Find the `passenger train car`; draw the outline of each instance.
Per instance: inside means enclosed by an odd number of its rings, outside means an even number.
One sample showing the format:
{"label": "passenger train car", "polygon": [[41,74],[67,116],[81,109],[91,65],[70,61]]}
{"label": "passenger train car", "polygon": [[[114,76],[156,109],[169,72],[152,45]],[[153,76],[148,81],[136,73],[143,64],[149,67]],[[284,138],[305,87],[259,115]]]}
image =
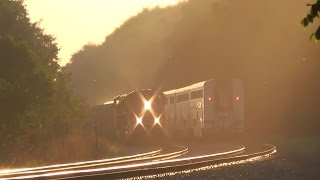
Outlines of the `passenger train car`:
{"label": "passenger train car", "polygon": [[185,87],[164,92],[167,98],[165,110],[167,128],[166,130],[170,136],[191,136],[200,137],[208,135],[221,133],[226,134],[227,132],[234,133],[242,133],[244,130],[244,92],[242,80],[220,80],[213,79],[201,82]]}
{"label": "passenger train car", "polygon": [[120,95],[114,98],[115,109],[114,116],[115,114],[116,133],[118,137],[123,138],[132,137],[136,138],[157,136],[157,137],[165,135],[166,133],[164,129],[165,123],[164,119],[165,117],[164,113],[165,107],[165,97],[163,93],[148,89],[142,89],[126,94]]}

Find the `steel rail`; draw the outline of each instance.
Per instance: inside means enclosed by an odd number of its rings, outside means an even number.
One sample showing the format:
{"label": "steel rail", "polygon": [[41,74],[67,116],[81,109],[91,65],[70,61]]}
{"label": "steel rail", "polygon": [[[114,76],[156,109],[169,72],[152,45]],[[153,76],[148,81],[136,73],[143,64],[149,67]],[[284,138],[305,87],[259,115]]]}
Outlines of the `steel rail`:
{"label": "steel rail", "polygon": [[[210,169],[214,168],[218,168],[226,166],[239,164],[247,162],[250,162],[254,160],[259,160],[265,156],[270,157],[272,154],[277,152],[275,146],[268,144],[269,149],[255,153],[246,154],[242,155],[227,157],[228,158],[210,159],[202,159],[202,161],[196,161],[186,162],[178,164],[167,164],[161,167],[151,166],[147,168],[134,171],[129,171],[125,173],[121,172],[110,174],[107,176],[102,175],[100,176],[94,176],[95,179],[102,179],[106,177],[113,179],[117,179],[121,178],[122,179],[136,177],[153,177],[162,176],[169,175],[167,176],[173,175],[179,173],[189,173],[195,171]],[[81,179],[92,179],[92,177],[85,177]]]}
{"label": "steel rail", "polygon": [[[163,160],[164,159],[168,159],[177,157],[187,153],[189,149],[183,146],[174,146],[174,148],[178,148],[182,149],[174,152],[173,152],[157,155],[141,157],[134,159],[129,159],[118,161],[113,162],[101,163],[86,165],[77,166],[64,168],[57,169],[43,170],[35,172],[33,171],[26,172],[12,175],[12,174],[8,175],[4,175],[0,176],[0,180],[1,178],[12,179],[24,179],[31,178],[43,177],[43,173],[51,174],[55,174],[55,173],[59,174],[59,172],[63,174],[63,172],[71,172],[79,170],[84,170],[88,168],[101,168],[112,167],[116,165],[118,166],[122,166],[126,164],[129,164],[146,162],[150,161],[150,162]],[[65,170],[70,170],[68,171],[63,171]],[[74,171],[69,171],[72,170]]]}
{"label": "steel rail", "polygon": [[181,172],[190,170],[195,169],[199,169],[208,167],[212,166],[213,168],[218,167],[225,165],[234,165],[238,162],[249,162],[253,160],[257,160],[268,157],[277,152],[276,147],[272,145],[265,145],[269,149],[260,152],[234,156],[229,157],[225,158],[215,159],[210,159],[215,156],[211,156],[196,158],[198,157],[193,157],[192,160],[184,158],[180,159],[172,160],[168,160],[156,163],[143,164],[145,165],[135,168],[129,167],[120,171],[108,173],[100,172],[100,174],[96,174],[70,177],[63,177],[58,179],[94,179],[121,179],[135,177],[139,177],[157,175],[162,174],[168,174],[168,175],[172,172]]}
{"label": "steel rail", "polygon": [[[145,167],[150,167],[153,165],[157,166],[158,165],[163,165],[167,163],[172,162],[180,161],[188,159],[189,160],[193,158],[195,157],[191,158],[183,158],[175,160],[171,159],[171,160],[156,161],[146,162],[138,164],[134,164],[124,165],[116,167],[103,168],[97,169],[88,169],[75,171],[71,171],[52,173],[35,176],[16,177],[11,179],[35,179],[33,178],[40,179],[60,179],[81,178],[95,178],[100,175],[104,175],[108,174],[107,177],[102,177],[102,179],[109,178],[113,178],[112,176],[117,174],[117,172],[123,173],[125,174],[129,172],[135,171]],[[207,157],[214,157],[233,154],[234,153],[238,153],[246,149],[242,146],[235,150],[229,151],[226,152],[213,154],[214,155],[201,156],[202,158]],[[174,157],[175,157],[179,155],[177,152],[175,153],[169,153]],[[181,155],[187,153],[187,151],[183,150],[182,149],[181,154]],[[163,156],[160,158],[168,158],[164,156]]]}
{"label": "steel rail", "polygon": [[88,161],[78,162],[73,163],[57,164],[53,165],[45,166],[30,168],[20,168],[16,169],[0,170],[0,179],[2,176],[9,175],[15,175],[30,172],[45,170],[49,170],[57,168],[70,168],[82,165],[89,165],[99,163],[110,163],[124,160],[135,159],[151,156],[158,154],[164,150],[161,148],[156,150],[144,153],[135,154],[133,155],[125,156],[114,158],[104,159]]}

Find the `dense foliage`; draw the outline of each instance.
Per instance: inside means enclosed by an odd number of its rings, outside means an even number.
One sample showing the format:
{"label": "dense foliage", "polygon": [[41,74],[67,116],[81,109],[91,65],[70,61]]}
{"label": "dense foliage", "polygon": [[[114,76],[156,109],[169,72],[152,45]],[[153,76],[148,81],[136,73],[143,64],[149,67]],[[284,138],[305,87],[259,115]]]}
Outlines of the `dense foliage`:
{"label": "dense foliage", "polygon": [[[302,26],[306,27],[308,26],[315,21],[316,18],[319,18],[320,8],[320,0],[318,0],[313,4],[307,4],[307,6],[310,6],[310,11],[306,16],[301,22]],[[310,39],[314,38],[313,37],[317,40],[320,40],[320,26],[318,26],[317,30],[313,33],[311,35]]]}
{"label": "dense foliage", "polygon": [[261,132],[274,132],[307,133],[318,132],[320,113],[318,109],[320,105],[320,88],[319,84],[320,70],[320,60],[319,46],[305,40],[309,32],[304,33],[298,23],[305,13],[305,2],[286,0],[276,1],[232,0],[190,0],[181,3],[175,7],[147,9],[136,16],[131,18],[106,38],[101,45],[88,45],[73,56],[72,61],[66,68],[72,73],[72,83],[76,91],[88,99],[91,104],[99,104],[111,99],[116,95],[137,88],[159,88],[166,90],[180,87],[204,80],[216,77],[226,78],[230,77],[239,78],[245,81],[246,121],[246,129]]}
{"label": "dense foliage", "polygon": [[21,163],[23,159],[37,159],[42,157],[46,150],[48,143],[56,139],[62,138],[78,126],[87,116],[87,105],[80,99],[76,97],[68,86],[70,76],[59,66],[57,57],[58,49],[53,37],[49,35],[44,34],[42,29],[35,23],[31,23],[22,1],[12,0],[1,0],[0,3],[0,151],[2,163],[6,160],[15,160]]}

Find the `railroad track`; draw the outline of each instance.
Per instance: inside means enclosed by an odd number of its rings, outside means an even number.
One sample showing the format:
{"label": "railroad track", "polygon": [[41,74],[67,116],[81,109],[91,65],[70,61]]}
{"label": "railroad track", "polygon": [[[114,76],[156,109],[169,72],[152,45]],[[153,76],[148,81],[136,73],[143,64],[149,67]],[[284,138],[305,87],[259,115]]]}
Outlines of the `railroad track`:
{"label": "railroad track", "polygon": [[125,159],[124,162],[118,162],[116,161],[112,164],[106,164],[102,163],[98,164],[90,164],[91,166],[84,167],[76,166],[69,169],[51,171],[49,172],[22,174],[17,174],[10,176],[0,176],[0,178],[19,179],[94,179],[120,179],[136,177],[154,177],[169,176],[178,173],[186,173],[199,170],[203,170],[212,168],[216,168],[259,160],[267,158],[276,153],[276,147],[271,145],[265,145],[263,151],[252,153],[245,153],[245,147],[241,146],[234,150],[220,153],[211,154],[200,156],[177,158],[188,153],[188,148],[182,146],[176,147],[176,149],[167,153],[163,153],[163,150],[152,155],[142,156],[138,158],[130,159]]}
{"label": "railroad track", "polygon": [[75,172],[86,171],[89,169],[95,169],[113,167],[146,162],[158,161],[177,157],[185,154],[188,152],[188,148],[181,146],[174,146],[167,148],[158,150],[145,153],[117,158],[108,159],[92,161],[65,164],[48,166],[33,168],[18,169],[14,170],[0,171],[0,179],[36,179],[40,178],[49,179],[55,179],[59,177],[66,177]]}
{"label": "railroad track", "polygon": [[[219,158],[214,158],[215,155],[208,155],[196,157],[184,158],[173,160],[169,160],[165,162],[160,166],[151,165],[140,170],[132,171],[110,174],[104,174],[99,176],[95,176],[94,179],[102,179],[106,178],[117,179],[131,179],[154,178],[168,176],[172,176],[177,174],[186,173],[191,173],[197,171],[212,169],[241,164],[251,162],[268,159],[274,156],[278,152],[275,146],[268,144],[264,145],[266,149],[262,151],[240,155],[235,155],[229,154],[228,157]],[[89,177],[84,177],[81,179],[92,179]]]}
{"label": "railroad track", "polygon": [[120,161],[123,161],[133,159],[137,159],[145,157],[152,156],[158,154],[162,151],[162,149],[158,149],[158,150],[151,151],[149,152],[126,156],[115,158],[97,160],[80,162],[72,163],[61,164],[45,166],[38,167],[32,168],[24,168],[16,169],[4,170],[0,170],[0,178],[3,176],[9,175],[13,175],[26,174],[32,172],[43,172],[56,170],[61,169],[66,169],[74,167],[85,166],[89,165],[87,166],[93,165],[99,163],[116,163]]}

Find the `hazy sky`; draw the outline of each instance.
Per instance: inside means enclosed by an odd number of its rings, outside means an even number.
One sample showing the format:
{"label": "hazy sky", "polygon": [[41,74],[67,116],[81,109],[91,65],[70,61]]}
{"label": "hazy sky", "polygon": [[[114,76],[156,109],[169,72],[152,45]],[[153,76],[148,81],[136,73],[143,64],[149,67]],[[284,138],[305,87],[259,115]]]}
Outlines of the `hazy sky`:
{"label": "hazy sky", "polygon": [[27,7],[31,21],[33,22],[42,20],[40,26],[45,29],[45,33],[51,34],[56,37],[56,41],[61,49],[59,54],[60,62],[63,65],[68,62],[72,54],[79,50],[84,45],[90,42],[97,44],[103,42],[106,36],[110,34],[126,20],[143,10],[143,8],[151,8],[157,6],[163,7],[176,4],[180,0],[24,0],[24,2]]}

